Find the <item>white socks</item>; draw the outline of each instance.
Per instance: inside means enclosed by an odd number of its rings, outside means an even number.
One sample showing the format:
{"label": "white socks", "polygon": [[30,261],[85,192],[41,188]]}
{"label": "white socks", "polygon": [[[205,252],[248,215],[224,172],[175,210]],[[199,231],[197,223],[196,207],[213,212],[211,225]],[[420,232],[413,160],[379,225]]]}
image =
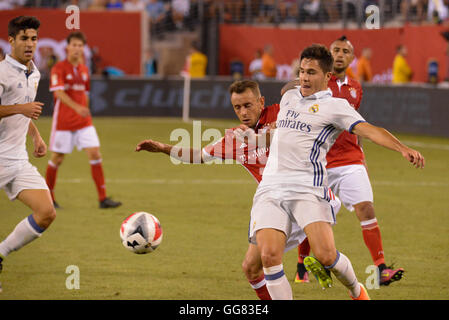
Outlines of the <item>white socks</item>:
{"label": "white socks", "polygon": [[337,258],[331,266],[325,266],[325,268],[331,271],[341,283],[349,289],[352,297],[356,298],[360,296],[360,286],[357,279],[351,263],[349,259],[343,254],[337,251]]}
{"label": "white socks", "polygon": [[44,229],[38,226],[33,217],[31,215],[19,222],[13,231],[8,236],[4,241],[0,243],[0,256],[6,257],[10,252],[18,250],[35,239],[41,236]]}
{"label": "white socks", "polygon": [[267,288],[270,295],[273,300],[293,300],[292,290],[287,278],[284,273],[283,266],[282,264],[278,265],[266,268],[264,266],[263,271],[264,271]]}

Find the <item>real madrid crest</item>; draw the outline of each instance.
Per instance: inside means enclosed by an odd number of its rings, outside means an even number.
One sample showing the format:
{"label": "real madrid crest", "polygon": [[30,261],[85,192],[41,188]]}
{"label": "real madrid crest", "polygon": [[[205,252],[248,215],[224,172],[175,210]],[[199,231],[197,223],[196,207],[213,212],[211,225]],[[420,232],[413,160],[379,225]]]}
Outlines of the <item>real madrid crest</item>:
{"label": "real madrid crest", "polygon": [[319,110],[319,105],[317,104],[315,104],[310,107],[309,108],[309,112],[312,113],[317,113]]}

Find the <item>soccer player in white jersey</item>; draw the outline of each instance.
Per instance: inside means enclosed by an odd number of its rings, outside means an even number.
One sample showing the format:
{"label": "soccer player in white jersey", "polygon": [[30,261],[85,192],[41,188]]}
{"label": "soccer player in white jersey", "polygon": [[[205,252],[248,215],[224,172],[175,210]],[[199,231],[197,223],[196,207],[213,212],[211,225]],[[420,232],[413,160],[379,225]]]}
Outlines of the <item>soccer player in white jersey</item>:
{"label": "soccer player in white jersey", "polygon": [[329,286],[332,282],[329,271],[344,285],[348,288],[351,298],[359,300],[369,299],[366,289],[358,281],[348,258],[336,249],[333,235],[332,226],[335,222],[335,217],[326,198],[327,193],[326,154],[340,133],[344,130],[371,140],[377,144],[398,152],[405,158],[419,168],[424,167],[424,158],[418,151],[408,148],[386,130],[369,124],[344,99],[334,98],[327,88],[328,82],[332,75],[333,58],[328,49],[321,45],[312,45],[302,52],[300,60],[300,86],[286,92],[282,98],[267,164],[255,195],[251,214],[250,237],[255,238],[260,251],[268,290],[272,299],[292,299],[292,289],[284,273],[282,260],[286,239],[289,235],[289,226],[294,219],[305,232],[316,258],[307,257],[304,262],[306,266],[318,279],[323,286]]}
{"label": "soccer player in white jersey", "polygon": [[[0,188],[5,190],[9,200],[19,199],[33,211],[30,215],[17,224],[15,228],[0,244],[0,273],[2,269],[2,262],[8,254],[19,249],[40,236],[50,225],[57,216],[45,181],[34,166],[29,163],[26,148],[26,138],[27,134],[33,139],[34,147],[33,156],[40,158],[46,154],[47,148],[36,127],[30,119],[36,120],[41,113],[43,104],[39,102],[34,102],[40,77],[39,72],[32,60],[37,44],[37,35],[40,22],[34,17],[19,16],[10,21],[8,27],[8,39],[11,46],[11,52],[0,64]],[[5,207],[1,211],[8,211]]]}

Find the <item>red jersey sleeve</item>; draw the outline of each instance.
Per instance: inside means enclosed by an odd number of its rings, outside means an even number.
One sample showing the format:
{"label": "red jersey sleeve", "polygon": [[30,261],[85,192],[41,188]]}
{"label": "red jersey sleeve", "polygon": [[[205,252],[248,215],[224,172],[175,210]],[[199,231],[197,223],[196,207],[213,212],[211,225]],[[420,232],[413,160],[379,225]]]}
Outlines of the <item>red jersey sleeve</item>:
{"label": "red jersey sleeve", "polygon": [[52,92],[59,90],[64,90],[65,88],[65,82],[64,69],[62,68],[62,64],[56,64],[56,65],[52,67],[51,71],[50,80],[50,86],[49,91]]}
{"label": "red jersey sleeve", "polygon": [[235,146],[236,140],[233,133],[233,129],[227,129],[223,138],[218,141],[203,148],[203,158],[206,162],[210,161],[214,158],[224,159],[231,159],[236,160],[236,150]]}

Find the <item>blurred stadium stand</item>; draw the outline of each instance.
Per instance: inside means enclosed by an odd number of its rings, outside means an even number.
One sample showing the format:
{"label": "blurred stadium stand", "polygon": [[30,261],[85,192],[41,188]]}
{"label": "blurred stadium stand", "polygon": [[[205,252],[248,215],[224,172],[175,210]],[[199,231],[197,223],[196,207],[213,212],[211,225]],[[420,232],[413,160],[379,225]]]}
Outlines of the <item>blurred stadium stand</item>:
{"label": "blurred stadium stand", "polygon": [[[69,5],[77,5],[84,12],[100,12],[107,15],[111,12],[142,12],[142,20],[148,22],[140,25],[146,40],[140,44],[143,65],[140,72],[125,72],[127,80],[113,79],[102,79],[98,66],[93,79],[93,113],[100,115],[124,115],[179,116],[181,112],[182,81],[179,76],[184,68],[191,43],[196,41],[208,58],[208,75],[205,79],[192,82],[191,94],[192,116],[232,117],[232,109],[228,108],[227,87],[234,77],[248,76],[248,67],[256,52],[271,40],[275,50],[274,59],[280,62],[284,74],[293,69],[294,61],[303,47],[317,40],[327,45],[344,33],[354,40],[356,58],[360,57],[362,49],[368,47],[373,49],[372,65],[374,73],[374,83],[363,83],[365,91],[362,113],[375,123],[379,123],[398,131],[449,136],[448,128],[438,121],[448,118],[447,102],[449,98],[449,0],[1,0],[0,10],[31,8],[57,9],[61,12]],[[396,46],[404,43],[410,46],[408,58],[415,72],[413,84],[391,87],[391,68]],[[380,30],[366,30],[366,8],[374,4],[379,10]],[[287,79],[261,80],[261,85],[266,95],[277,100],[279,89]],[[107,49],[96,52],[96,43],[90,43],[93,57],[99,61],[106,60]],[[40,100],[51,102],[51,96],[45,89],[47,79],[40,86]],[[130,31],[125,29],[118,37],[128,40]],[[82,20],[81,29],[85,28],[88,20],[87,15]],[[95,39],[96,30],[88,30]],[[140,50],[132,50],[126,45],[129,54]],[[390,123],[386,115],[390,115],[394,121]],[[64,38],[59,35],[55,37],[59,41]],[[379,96],[383,99],[379,107]]]}

